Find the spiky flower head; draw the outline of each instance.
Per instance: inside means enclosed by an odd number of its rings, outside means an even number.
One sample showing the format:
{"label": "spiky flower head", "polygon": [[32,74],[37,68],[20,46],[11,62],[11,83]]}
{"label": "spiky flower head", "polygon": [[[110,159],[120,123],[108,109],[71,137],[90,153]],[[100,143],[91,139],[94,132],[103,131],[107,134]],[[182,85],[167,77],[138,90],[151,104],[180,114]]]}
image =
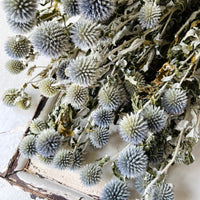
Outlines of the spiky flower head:
{"label": "spiky flower head", "polygon": [[43,131],[43,130],[47,128],[46,122],[38,118],[36,118],[32,120],[30,126],[31,133],[32,132],[38,134]]}
{"label": "spiky flower head", "polygon": [[66,70],[69,63],[69,61],[67,60],[62,61],[59,65],[58,68],[58,70],[56,72],[56,74],[58,78],[58,79],[63,80],[69,79],[68,78],[65,73],[65,69]]}
{"label": "spiky flower head", "polygon": [[16,22],[20,22],[22,23],[27,22],[34,18],[36,14],[37,10],[37,0],[4,0],[4,8],[6,12],[7,16],[7,17]]}
{"label": "spiky flower head", "polygon": [[129,146],[121,152],[117,160],[117,167],[122,175],[128,178],[135,178],[145,172],[147,167],[148,159],[141,147]]}
{"label": "spiky flower head", "polygon": [[46,78],[44,79],[41,81],[40,81],[39,85],[39,89],[41,93],[42,94],[47,97],[51,97],[56,95],[58,92],[59,91],[57,87],[53,85],[57,83],[57,81],[55,79],[51,78]]}
{"label": "spiky flower head", "polygon": [[17,74],[24,70],[25,68],[25,66],[22,61],[16,60],[12,60],[14,59],[7,61],[6,64],[6,68],[9,72],[13,74]]}
{"label": "spiky flower head", "polygon": [[5,44],[5,50],[8,56],[9,56],[14,59],[25,58],[23,57],[27,56],[30,50],[30,42],[25,36],[19,35],[15,35],[17,36],[10,37]]}
{"label": "spiky flower head", "polygon": [[81,14],[87,19],[97,21],[104,21],[110,18],[114,12],[115,10],[115,4],[114,0],[80,0],[79,5],[79,9]]}
{"label": "spiky flower head", "polygon": [[60,134],[53,129],[46,129],[41,132],[41,133],[38,137],[36,141],[36,148],[38,153],[44,157],[48,157],[55,154],[56,150],[60,147],[62,140]]}
{"label": "spiky flower head", "polygon": [[33,34],[32,38],[32,42],[34,47],[40,54],[50,57],[54,58],[59,56],[69,49],[69,42],[66,31],[65,30],[60,24],[55,22],[49,21],[50,22],[45,22],[38,27]]}
{"label": "spiky flower head", "polygon": [[149,130],[148,127],[147,121],[145,121],[143,117],[141,115],[130,113],[132,114],[127,114],[127,115],[123,117],[119,124],[119,132],[123,140],[129,143],[135,144],[139,144],[140,143],[146,139],[148,131]]}
{"label": "spiky flower head", "polygon": [[73,159],[72,164],[70,168],[70,169],[75,170],[81,167],[82,164],[84,159],[84,154],[82,149],[81,148],[77,148],[75,152],[73,154]]}
{"label": "spiky flower head", "polygon": [[74,108],[79,109],[85,106],[87,103],[89,99],[89,95],[88,88],[83,87],[75,84],[70,85],[67,89],[66,96],[65,98],[66,102],[71,104]]}
{"label": "spiky flower head", "polygon": [[114,118],[114,113],[112,111],[108,111],[108,110],[101,108],[96,109],[95,112],[94,110],[92,114],[94,123],[98,126],[102,128],[110,127],[108,126],[113,122]]}
{"label": "spiky flower head", "polygon": [[74,16],[79,14],[78,0],[62,0],[63,4],[63,9],[64,13],[68,16]]}
{"label": "spiky flower head", "polygon": [[43,155],[38,155],[38,159],[43,163],[47,165],[51,164],[53,161],[54,156],[52,155],[47,157],[41,156]]}
{"label": "spiky flower head", "polygon": [[64,149],[62,149],[58,151],[55,155],[53,161],[55,167],[62,170],[70,167],[72,163],[73,159],[73,155],[71,151]]}
{"label": "spiky flower head", "polygon": [[23,93],[23,96],[18,97],[15,101],[15,105],[19,108],[25,110],[29,109],[31,105],[31,99],[33,99],[29,96],[28,95],[27,93]]}
{"label": "spiky flower head", "polygon": [[101,148],[108,143],[109,137],[109,129],[105,128],[101,128],[97,127],[99,128],[95,128],[95,130],[91,132],[89,137],[91,142],[93,146],[97,148]]}
{"label": "spiky flower head", "polygon": [[100,200],[127,200],[129,199],[129,195],[130,195],[128,191],[128,187],[127,187],[126,183],[123,182],[119,180],[112,180],[108,182],[104,187],[102,191],[100,196]]}
{"label": "spiky flower head", "polygon": [[153,132],[159,132],[163,130],[166,125],[168,116],[164,110],[159,107],[152,105],[147,106],[143,111],[142,114],[145,120],[147,120],[149,129]]}
{"label": "spiky flower head", "polygon": [[30,158],[31,157],[37,153],[36,146],[36,137],[33,135],[27,135],[29,136],[25,136],[21,142],[20,145],[20,149],[19,147],[20,153],[21,153],[26,157]]}
{"label": "spiky flower head", "polygon": [[83,184],[83,185],[88,186],[92,186],[96,184],[101,180],[102,172],[102,168],[98,165],[95,163],[91,163],[86,165],[82,168],[80,175],[81,181]]}
{"label": "spiky flower head", "polygon": [[167,112],[168,113],[174,115],[178,115],[182,113],[183,113],[186,108],[188,100],[187,96],[185,91],[180,88],[170,88],[165,92],[162,100],[162,104],[164,108]]}
{"label": "spiky flower head", "polygon": [[2,99],[3,103],[4,103],[9,106],[14,106],[15,100],[18,96],[17,94],[18,90],[14,88],[10,89],[9,89],[5,91],[2,97]]}
{"label": "spiky flower head", "polygon": [[70,32],[71,32],[71,38],[76,47],[80,48],[81,50],[86,51],[90,48],[91,48],[95,47],[102,34],[103,30],[103,26],[94,22],[91,22],[86,20],[82,20],[76,23],[75,23]]}
{"label": "spiky flower head", "polygon": [[161,11],[160,7],[155,3],[157,2],[153,2],[146,0],[145,3],[140,10],[139,15],[139,21],[142,27],[142,28],[146,28],[147,29],[155,27],[158,23],[161,15]]}

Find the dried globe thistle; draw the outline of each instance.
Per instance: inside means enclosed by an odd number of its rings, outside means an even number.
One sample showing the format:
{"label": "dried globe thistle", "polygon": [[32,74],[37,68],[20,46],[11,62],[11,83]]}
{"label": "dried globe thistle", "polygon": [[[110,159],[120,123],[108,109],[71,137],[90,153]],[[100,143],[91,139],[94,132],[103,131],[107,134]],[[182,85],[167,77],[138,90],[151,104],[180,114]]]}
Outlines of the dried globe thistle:
{"label": "dried globe thistle", "polygon": [[179,88],[170,88],[165,92],[162,100],[162,104],[164,108],[167,112],[168,113],[174,115],[178,115],[184,112],[185,109],[187,105],[188,99],[185,91]]}
{"label": "dried globe thistle", "polygon": [[128,178],[135,178],[145,172],[147,167],[148,159],[141,147],[129,146],[121,152],[117,160],[117,167],[122,175]]}
{"label": "dried globe thistle", "polygon": [[14,59],[25,58],[23,57],[27,56],[30,50],[30,42],[25,36],[19,35],[15,35],[17,36],[10,37],[6,43],[5,44],[5,50],[8,56],[9,56]]}
{"label": "dried globe thistle", "polygon": [[159,6],[154,2],[148,1],[146,0],[145,3],[140,10],[139,15],[139,21],[142,27],[142,28],[146,28],[147,29],[155,27],[158,23],[161,15],[161,10]]}
{"label": "dried globe thistle", "polygon": [[22,23],[30,21],[31,19],[35,17],[37,9],[37,0],[4,0],[4,8],[6,12],[7,16],[7,17],[16,22],[20,22]]}
{"label": "dried globe thistle", "polygon": [[58,151],[55,155],[53,161],[55,167],[57,167],[57,168],[62,170],[70,167],[72,163],[73,159],[73,155],[71,151],[64,149],[62,149]]}
{"label": "dried globe thistle", "polygon": [[25,66],[22,61],[16,60],[12,60],[14,59],[7,61],[6,64],[6,68],[9,72],[13,74],[17,74],[24,70],[25,68]]}
{"label": "dried globe thistle", "polygon": [[84,154],[82,149],[81,148],[77,148],[75,152],[73,154],[72,164],[70,168],[70,169],[74,170],[80,168],[83,162],[84,158]]}
{"label": "dried globe thistle", "polygon": [[41,156],[43,155],[38,155],[38,159],[42,162],[47,165],[51,164],[53,161],[54,156],[52,155],[47,157]]}
{"label": "dried globe thistle", "polygon": [[149,130],[148,127],[147,121],[145,121],[143,117],[140,115],[135,114],[131,113],[130,115],[128,114],[122,118],[122,119],[119,124],[119,132],[123,140],[129,143],[138,144],[142,142],[142,141],[146,139],[148,131]]}
{"label": "dried globe thistle", "polygon": [[53,85],[57,83],[57,81],[55,79],[51,78],[46,78],[44,79],[41,81],[40,81],[39,85],[39,89],[41,93],[42,94],[47,97],[51,97],[56,95],[58,92],[59,91],[57,87]]}
{"label": "dried globe thistle", "polygon": [[56,72],[56,74],[58,78],[58,79],[63,80],[69,79],[68,78],[65,73],[65,71],[69,63],[69,61],[67,60],[65,60],[63,61],[59,64],[58,69]]}
{"label": "dried globe thistle", "polygon": [[103,21],[109,19],[114,12],[115,10],[115,4],[113,0],[80,0],[79,5],[79,9],[81,14],[87,19],[97,21]]}
{"label": "dried globe thistle", "polygon": [[31,99],[33,99],[29,96],[28,95],[27,93],[24,93],[23,96],[19,97],[15,100],[15,105],[19,108],[25,110],[29,109],[31,105]]}
{"label": "dried globe thistle", "polygon": [[112,180],[108,182],[104,187],[102,191],[100,196],[100,200],[127,200],[129,199],[129,195],[128,188],[126,184],[126,183],[123,182],[119,180]]}
{"label": "dried globe thistle", "polygon": [[63,10],[66,15],[70,16],[74,16],[79,14],[78,0],[62,0],[63,4]]}
{"label": "dried globe thistle", "polygon": [[21,142],[20,145],[20,149],[19,147],[20,153],[21,153],[25,156],[29,158],[30,157],[31,157],[37,153],[36,146],[36,137],[33,135],[27,135],[29,136],[25,136]]}
{"label": "dried globe thistle", "polygon": [[9,106],[14,106],[15,102],[15,99],[19,96],[17,94],[18,90],[14,88],[10,89],[9,89],[4,92],[2,99],[3,103],[4,103]]}
{"label": "dried globe thistle", "polygon": [[32,42],[34,47],[40,54],[54,58],[59,56],[63,53],[68,50],[69,42],[66,31],[65,30],[59,23],[56,23],[51,21],[49,22],[45,22],[38,27],[33,34],[32,38]]}
{"label": "dried globe thistle", "polygon": [[45,129],[47,128],[46,122],[38,118],[36,118],[32,120],[30,126],[31,133],[32,132],[38,134],[39,133]]}
{"label": "dried globe thistle", "polygon": [[149,129],[153,132],[159,132],[163,130],[166,125],[168,116],[167,115],[164,110],[163,110],[159,107],[157,107],[153,105],[150,105],[148,106],[143,110],[142,114],[145,120],[147,120]]}
{"label": "dried globe thistle", "polygon": [[106,110],[102,108],[99,108],[95,110],[95,112],[94,110],[92,114],[94,123],[98,126],[102,128],[110,127],[108,126],[113,122],[114,118],[114,113],[111,111]]}
{"label": "dried globe thistle", "polygon": [[62,140],[60,134],[53,129],[46,129],[41,132],[41,133],[38,137],[36,141],[36,148],[38,153],[44,157],[48,157],[56,153],[54,152],[60,147]]}
{"label": "dried globe thistle", "polygon": [[86,165],[82,168],[80,175],[81,181],[83,184],[83,185],[88,186],[92,186],[96,184],[100,181],[102,173],[102,168],[98,165],[95,163],[91,163]]}

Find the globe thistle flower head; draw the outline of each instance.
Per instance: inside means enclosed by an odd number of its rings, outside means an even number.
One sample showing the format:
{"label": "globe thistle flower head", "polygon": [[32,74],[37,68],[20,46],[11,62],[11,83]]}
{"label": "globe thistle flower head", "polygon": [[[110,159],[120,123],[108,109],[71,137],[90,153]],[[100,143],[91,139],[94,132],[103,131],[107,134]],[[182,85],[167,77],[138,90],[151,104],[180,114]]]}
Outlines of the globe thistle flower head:
{"label": "globe thistle flower head", "polygon": [[65,33],[64,27],[63,27],[58,23],[53,22],[49,21],[51,22],[45,22],[38,27],[33,34],[32,38],[32,42],[34,47],[40,54],[53,58],[57,57],[64,53],[67,49],[68,50],[69,43],[66,32]]}
{"label": "globe thistle flower head", "polygon": [[15,100],[15,105],[19,108],[23,110],[26,110],[30,108],[31,106],[31,97],[29,97],[27,93],[24,93],[24,95],[20,97]]}
{"label": "globe thistle flower head", "polygon": [[96,164],[95,163],[91,163],[86,165],[82,168],[80,175],[81,181],[83,184],[83,185],[88,186],[92,186],[98,183],[101,179],[102,172],[102,168]]}
{"label": "globe thistle flower head", "polygon": [[75,170],[80,168],[83,162],[84,158],[84,154],[82,149],[81,148],[77,148],[75,152],[73,154],[72,164],[70,168],[70,169]]}
{"label": "globe thistle flower head", "polygon": [[58,68],[58,70],[56,72],[56,74],[58,78],[58,79],[63,80],[69,79],[68,78],[65,73],[65,69],[66,70],[69,63],[69,61],[67,60],[62,61],[59,65]]}
{"label": "globe thistle flower head", "polygon": [[42,95],[47,96],[45,97],[50,97],[55,96],[58,92],[59,91],[57,87],[53,85],[57,83],[57,81],[55,79],[51,78],[46,78],[44,79],[41,81],[40,81],[39,85],[39,89]]}
{"label": "globe thistle flower head", "polygon": [[62,149],[58,151],[55,155],[53,161],[55,167],[62,170],[70,167],[72,163],[73,159],[73,155],[71,151],[64,149]]}
{"label": "globe thistle flower head", "polygon": [[25,69],[25,66],[22,61],[16,60],[10,59],[12,60],[7,61],[6,64],[6,68],[10,73],[14,74],[18,74]]}
{"label": "globe thistle flower head", "polygon": [[41,133],[38,137],[36,141],[36,147],[37,151],[40,155],[44,157],[48,157],[55,154],[56,150],[60,147],[62,140],[60,134],[53,129],[46,129],[41,132]]}
{"label": "globe thistle flower head", "polygon": [[144,152],[140,147],[130,146],[129,147],[123,150],[120,154],[117,161],[117,167],[122,175],[128,178],[135,178],[137,177],[146,171],[147,163],[148,163],[148,159]]}
{"label": "globe thistle flower head", "polygon": [[149,131],[147,121],[145,121],[143,117],[140,115],[135,114],[131,113],[130,115],[128,114],[122,118],[122,119],[119,124],[119,133],[123,140],[129,143],[136,144],[136,145],[139,144],[146,139],[148,131]]}
{"label": "globe thistle flower head", "polygon": [[109,125],[113,122],[114,118],[114,113],[112,111],[108,111],[108,110],[101,108],[96,109],[95,112],[94,110],[92,114],[94,123],[99,127],[104,128],[109,127]]}
{"label": "globe thistle flower head", "polygon": [[75,84],[70,85],[67,89],[66,96],[65,98],[66,102],[71,104],[74,108],[79,109],[85,106],[86,106],[87,103],[89,99],[89,95],[88,88],[83,87]]}
{"label": "globe thistle flower head", "polygon": [[78,0],[65,0],[61,1],[63,2],[63,9],[64,13],[68,16],[74,16],[79,14]]}
{"label": "globe thistle flower head", "polygon": [[17,36],[10,37],[5,44],[5,50],[8,56],[9,56],[14,59],[25,58],[23,57],[27,56],[30,50],[30,42],[25,36],[19,35],[15,35]]}
{"label": "globe thistle flower head", "polygon": [[20,153],[22,153],[25,157],[29,158],[36,154],[37,153],[36,146],[36,137],[33,135],[27,135],[29,136],[25,136],[21,142],[20,145],[20,149],[19,147]]}
{"label": "globe thistle flower head", "polygon": [[4,0],[4,8],[7,15],[7,17],[16,22],[20,22],[22,23],[27,22],[34,18],[36,14],[37,10],[37,0]]}
{"label": "globe thistle flower head", "polygon": [[97,148],[101,148],[107,144],[109,139],[109,129],[105,128],[96,128],[95,130],[91,132],[89,137],[91,142],[93,146]]}
{"label": "globe thistle flower head", "polygon": [[41,156],[43,155],[38,155],[38,159],[43,163],[47,165],[51,164],[53,161],[54,156],[52,155],[47,157]]}
{"label": "globe thistle flower head", "polygon": [[115,10],[115,4],[113,0],[80,0],[79,5],[79,9],[81,14],[87,19],[95,21],[104,21],[110,18],[114,12]]}
{"label": "globe thistle flower head", "polygon": [[165,93],[162,100],[162,104],[167,113],[174,115],[178,115],[182,113],[183,113],[186,108],[188,100],[187,96],[185,91],[179,88],[169,88]]}
{"label": "globe thistle flower head", "polygon": [[147,119],[149,129],[153,132],[159,132],[163,130],[166,125],[168,116],[167,115],[164,110],[163,111],[160,107],[152,106],[154,105],[150,105],[144,109],[142,113],[143,116],[146,121]]}
{"label": "globe thistle flower head", "polygon": [[142,28],[146,28],[147,29],[155,27],[158,23],[161,15],[161,10],[159,6],[154,2],[148,1],[146,0],[144,5],[142,7],[139,12],[139,21],[142,27]]}
{"label": "globe thistle flower head", "polygon": [[14,106],[15,102],[15,99],[19,96],[17,94],[18,90],[13,88],[11,89],[9,89],[4,92],[2,99],[3,103],[4,103],[8,106]]}
{"label": "globe thistle flower head", "polygon": [[32,120],[30,126],[30,131],[34,133],[38,134],[43,131],[43,130],[47,128],[46,122],[38,118],[36,118]]}

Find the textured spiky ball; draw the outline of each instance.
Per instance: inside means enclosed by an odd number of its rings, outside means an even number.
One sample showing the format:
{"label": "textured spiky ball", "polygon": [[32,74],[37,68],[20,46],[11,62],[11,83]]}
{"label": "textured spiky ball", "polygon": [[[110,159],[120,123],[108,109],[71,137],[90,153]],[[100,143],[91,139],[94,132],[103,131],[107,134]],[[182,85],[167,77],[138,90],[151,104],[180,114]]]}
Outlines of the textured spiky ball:
{"label": "textured spiky ball", "polygon": [[101,108],[96,109],[95,112],[94,110],[92,114],[94,123],[98,126],[102,128],[110,127],[108,126],[113,122],[114,118],[114,113],[112,111],[108,111],[108,110]]}
{"label": "textured spiky ball", "polygon": [[47,126],[46,122],[38,118],[36,118],[32,120],[30,126],[31,133],[32,132],[38,134],[42,131],[47,128]]}
{"label": "textured spiky ball", "polygon": [[7,61],[6,64],[6,68],[9,72],[13,74],[17,74],[24,70],[25,68],[25,66],[22,61],[16,60],[12,60],[14,59]]}
{"label": "textured spiky ball", "polygon": [[58,151],[55,155],[53,161],[54,166],[57,168],[62,170],[70,167],[72,163],[73,159],[73,155],[71,151],[64,149],[62,149]]}
{"label": "textured spiky ball", "polygon": [[110,18],[114,12],[115,10],[115,4],[114,0],[80,0],[79,3],[79,9],[81,14],[87,19],[97,21],[104,21]]}
{"label": "textured spiky ball", "polygon": [[84,20],[78,21],[80,22],[75,23],[70,32],[71,32],[71,38],[76,47],[80,48],[81,50],[86,51],[90,48],[91,48],[95,47],[102,34],[103,30],[103,26],[99,24]]}
{"label": "textured spiky ball", "polygon": [[89,99],[89,95],[88,88],[84,87],[74,84],[70,85],[67,89],[66,95],[65,99],[67,103],[71,104],[74,108],[79,109],[85,106],[86,106],[87,103]]}
{"label": "textured spiky ball", "polygon": [[80,13],[79,10],[78,4],[78,0],[62,0],[63,4],[63,12],[68,16],[74,16],[79,14]]}
{"label": "textured spiky ball", "polygon": [[109,139],[109,129],[105,128],[96,128],[95,130],[91,132],[89,137],[91,142],[93,146],[97,148],[101,148],[107,144]]}
{"label": "textured spiky ball", "polygon": [[54,156],[51,156],[45,157],[41,155],[38,155],[38,159],[43,163],[47,165],[51,164],[53,161]]}
{"label": "textured spiky ball", "polygon": [[94,57],[92,56],[80,56],[75,59],[71,61],[70,62],[66,71],[66,76],[69,76],[70,80],[75,84],[86,87],[95,84],[97,80],[100,76],[99,68],[97,64],[94,60]]}
{"label": "textured spiky ball", "polygon": [[66,68],[67,69],[69,62],[68,60],[65,60],[63,61],[59,64],[58,69],[56,72],[56,74],[58,78],[58,79],[63,80],[69,79],[68,78],[65,73]]}
{"label": "textured spiky ball", "polygon": [[46,129],[41,132],[41,133],[38,137],[36,141],[36,148],[38,153],[44,157],[48,157],[55,154],[56,151],[60,146],[62,142],[62,138],[61,138],[60,134],[53,129]]}
{"label": "textured spiky ball", "polygon": [[149,129],[153,132],[159,132],[163,130],[166,125],[168,116],[166,112],[162,109],[159,107],[152,105],[148,105],[142,112],[142,114],[144,118],[148,123],[148,125]]}
{"label": "textured spiky ball", "polygon": [[53,85],[57,83],[57,81],[55,79],[51,78],[45,78],[47,79],[42,79],[44,80],[40,81],[39,85],[39,89],[41,93],[42,94],[47,97],[51,97],[56,95],[58,92],[59,91],[57,87]]}
{"label": "textured spiky ball", "polygon": [[84,158],[84,154],[82,149],[81,148],[77,148],[75,152],[73,154],[73,159],[72,164],[70,168],[70,169],[75,170],[80,168],[83,162]]}
{"label": "textured spiky ball", "polygon": [[92,186],[96,184],[101,180],[102,172],[102,168],[98,165],[95,163],[91,163],[86,165],[82,168],[80,175],[81,181],[83,184],[83,185],[88,186]]}
{"label": "textured spiky ball", "polygon": [[142,27],[142,28],[146,28],[147,29],[155,27],[158,23],[161,16],[161,10],[159,6],[154,2],[149,1],[145,1],[145,3],[142,7],[139,12],[139,21]]}
{"label": "textured spiky ball", "polygon": [[15,100],[18,96],[17,94],[18,90],[14,88],[10,89],[9,89],[5,91],[2,97],[2,99],[3,103],[4,103],[9,106],[14,106]]}
{"label": "textured spiky ball", "polygon": [[126,184],[126,183],[123,182],[119,180],[112,180],[106,184],[103,189],[100,196],[100,200],[128,200],[129,198],[130,193],[128,192],[128,188]]}
{"label": "textured spiky ball", "polygon": [[129,146],[121,152],[117,160],[117,167],[122,175],[128,178],[135,178],[140,175],[146,171],[147,164],[148,162],[148,158],[145,154],[145,152],[140,148],[142,147]]}
{"label": "textured spiky ball", "polygon": [[148,130],[149,132],[148,125],[148,124],[141,115],[139,115],[131,113],[130,115],[128,114],[122,118],[122,119],[119,124],[119,132],[123,140],[129,143],[138,144],[145,140],[147,136]]}
{"label": "textured spiky ball", "polygon": [[37,153],[36,146],[36,137],[33,135],[27,135],[29,136],[25,136],[21,142],[20,145],[20,149],[19,147],[20,153],[21,153],[25,156],[29,158],[30,157],[31,157]]}
{"label": "textured spiky ball", "polygon": [[37,10],[37,0],[4,0],[4,8],[6,12],[8,18],[17,22],[21,22],[22,23],[27,22],[34,18],[36,14]]}
{"label": "textured spiky ball", "polygon": [[51,22],[45,22],[38,27],[33,34],[32,38],[32,42],[34,47],[40,54],[50,57],[54,58],[59,56],[69,49],[69,42],[66,31],[65,30],[59,23],[53,22],[49,21]]}
{"label": "textured spiky ball", "polygon": [[178,115],[182,113],[183,113],[186,108],[188,100],[188,98],[185,91],[179,88],[170,88],[165,92],[163,97],[162,100],[162,104],[167,113],[174,115]]}
{"label": "textured spiky ball", "polygon": [[25,36],[19,35],[15,35],[17,36],[10,37],[5,44],[5,50],[8,56],[9,56],[14,59],[25,58],[23,57],[27,56],[30,50],[30,42]]}
{"label": "textured spiky ball", "polygon": [[24,96],[18,98],[15,104],[18,108],[25,110],[29,109],[31,106],[31,100],[32,98],[30,96],[29,97],[27,93],[24,93]]}

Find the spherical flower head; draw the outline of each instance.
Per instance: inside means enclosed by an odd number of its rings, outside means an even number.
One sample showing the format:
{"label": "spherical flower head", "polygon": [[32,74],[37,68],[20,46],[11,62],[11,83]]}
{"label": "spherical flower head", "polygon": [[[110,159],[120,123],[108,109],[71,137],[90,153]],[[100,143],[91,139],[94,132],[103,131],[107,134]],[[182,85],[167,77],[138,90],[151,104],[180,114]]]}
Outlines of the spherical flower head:
{"label": "spherical flower head", "polygon": [[88,164],[83,167],[80,174],[81,182],[84,184],[82,185],[88,186],[92,186],[96,184],[101,180],[102,172],[102,168],[96,164],[94,163],[90,163],[92,164]]}
{"label": "spherical flower head", "polygon": [[47,96],[45,97],[50,97],[55,96],[58,92],[59,91],[57,87],[53,85],[57,83],[57,81],[55,79],[51,78],[45,78],[47,79],[42,79],[44,80],[40,81],[39,85],[39,89],[42,95]]}
{"label": "spherical flower head", "polygon": [[100,200],[127,200],[129,199],[129,195],[130,195],[128,191],[128,187],[127,187],[126,183],[123,182],[119,180],[112,180],[106,184],[103,189],[100,196]]}
{"label": "spherical flower head", "polygon": [[139,176],[146,171],[147,163],[148,163],[148,159],[141,147],[129,146],[121,152],[117,160],[117,167],[122,175],[128,178],[135,178]]}
{"label": "spherical flower head", "polygon": [[56,150],[60,147],[62,140],[60,134],[53,129],[46,129],[41,132],[41,133],[38,137],[36,141],[36,148],[38,153],[44,157],[48,157],[55,154]]}
{"label": "spherical flower head", "polygon": [[80,48],[81,50],[86,51],[90,48],[94,48],[96,45],[102,34],[103,30],[103,26],[94,22],[95,23],[86,20],[82,20],[76,23],[75,23],[70,32],[71,34],[71,38],[76,47]]}
{"label": "spherical flower head", "polygon": [[139,21],[142,27],[142,28],[146,28],[147,29],[155,27],[158,23],[161,15],[161,10],[159,6],[154,2],[148,1],[146,0],[145,3],[140,10],[139,15]]}
{"label": "spherical flower head", "polygon": [[53,161],[54,156],[52,155],[47,157],[41,156],[43,155],[38,155],[38,159],[43,163],[47,165],[51,164]]}
{"label": "spherical flower head", "polygon": [[30,42],[25,36],[19,35],[15,35],[17,36],[10,37],[5,44],[5,50],[8,56],[9,56],[14,59],[16,59],[23,58],[27,56],[30,50]]}
{"label": "spherical flower head", "polygon": [[27,22],[34,18],[36,14],[37,10],[37,0],[4,0],[4,8],[6,12],[7,16],[7,17],[16,22],[20,22],[22,23]]}
{"label": "spherical flower head", "polygon": [[101,108],[96,109],[95,112],[94,110],[92,114],[94,123],[99,127],[101,128],[105,128],[109,127],[109,125],[113,122],[114,118],[114,113],[111,111],[106,110]]}
{"label": "spherical flower head", "polygon": [[79,14],[78,0],[62,0],[63,4],[63,9],[64,13],[68,16],[74,16]]}
{"label": "spherical flower head", "polygon": [[140,115],[131,113],[130,115],[128,114],[122,118],[122,119],[119,124],[119,133],[123,140],[129,143],[136,144],[136,145],[139,144],[146,139],[148,131],[149,130],[148,127],[147,121],[145,121],[143,117]]}
{"label": "spherical flower head", "polygon": [[80,0],[79,5],[79,9],[81,14],[87,19],[97,21],[104,21],[110,18],[114,12],[115,10],[115,4],[113,0]]}
{"label": "spherical flower head", "polygon": [[89,137],[91,142],[93,146],[97,148],[101,148],[107,144],[109,139],[109,129],[105,128],[96,128],[95,130],[91,132]]}
{"label": "spherical flower head", "polygon": [[186,108],[188,100],[187,96],[185,91],[179,88],[170,88],[165,92],[162,100],[162,104],[167,113],[174,115],[178,115],[183,113]]}
{"label": "spherical flower head", "polygon": [[43,130],[47,128],[46,122],[38,118],[36,118],[32,120],[30,126],[30,131],[34,133],[38,134],[43,131]]}
{"label": "spherical flower head", "polygon": [[65,99],[67,103],[71,104],[74,108],[79,109],[85,107],[89,99],[89,95],[88,88],[83,87],[75,84],[70,85],[67,89],[66,95]]}
{"label": "spherical flower head", "polygon": [[9,89],[4,92],[2,99],[3,103],[4,103],[9,106],[14,106],[15,100],[16,99],[18,95],[17,94],[18,90],[13,88],[11,89]]}
{"label": "spherical flower head", "polygon": [[42,55],[49,56],[47,57],[55,58],[59,56],[69,49],[69,42],[66,31],[65,30],[59,23],[53,22],[49,21],[51,22],[45,22],[38,27],[33,34],[32,38],[32,42],[35,49]]}
{"label": "spherical flower head", "polygon": [[67,80],[68,78],[65,73],[65,69],[66,70],[69,63],[69,61],[67,60],[62,61],[59,65],[58,68],[58,70],[56,72],[56,74],[58,78],[58,79],[63,80]]}
{"label": "spherical flower head", "polygon": [[20,145],[20,149],[19,147],[20,153],[22,153],[25,157],[29,158],[36,154],[37,153],[36,146],[36,137],[33,135],[27,135],[29,136],[25,136],[21,142]]}
{"label": "spherical flower head", "polygon": [[84,154],[82,149],[81,148],[77,148],[75,152],[73,154],[72,164],[70,168],[70,169],[75,170],[80,168],[84,159]]}
{"label": "spherical flower head", "polygon": [[18,60],[12,60],[14,59],[7,61],[6,64],[6,68],[10,73],[14,74],[18,74],[25,69],[25,65],[23,64],[24,63]]}
{"label": "spherical flower head", "polygon": [[62,170],[70,167],[72,163],[73,159],[73,155],[71,151],[64,149],[62,149],[58,151],[55,155],[53,161],[55,167]]}
{"label": "spherical flower head", "polygon": [[16,101],[15,105],[19,108],[23,110],[26,110],[30,108],[31,106],[31,97],[29,97],[27,93],[24,93],[24,95],[16,99]]}
{"label": "spherical flower head", "polygon": [[144,109],[142,113],[143,116],[146,121],[147,119],[149,129],[153,132],[159,132],[163,130],[166,125],[168,116],[164,110],[163,111],[160,107],[152,106],[154,105],[150,105]]}

